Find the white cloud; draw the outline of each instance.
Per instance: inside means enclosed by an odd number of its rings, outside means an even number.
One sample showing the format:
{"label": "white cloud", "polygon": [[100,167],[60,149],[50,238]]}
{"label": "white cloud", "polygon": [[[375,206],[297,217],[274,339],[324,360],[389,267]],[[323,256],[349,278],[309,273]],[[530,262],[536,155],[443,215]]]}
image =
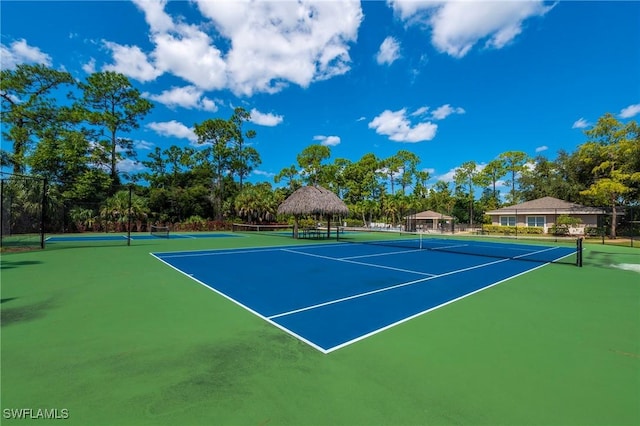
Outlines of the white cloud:
{"label": "white cloud", "polygon": [[258,170],[254,170],[252,173],[255,175],[269,177],[273,177],[277,174],[270,172]]}
{"label": "white cloud", "polygon": [[[400,169],[392,172],[391,174],[394,179],[396,179],[400,178],[403,174],[403,170],[402,168]],[[386,178],[388,178],[390,170],[390,169],[385,167],[383,168],[377,169],[376,172],[385,175]]]}
{"label": "white cloud", "polygon": [[192,129],[177,121],[173,120],[167,122],[153,122],[148,124],[147,127],[153,130],[160,135],[168,137],[174,137],[188,139],[194,145],[197,141],[197,137]]}
{"label": "white cloud", "polygon": [[201,99],[201,109],[207,111],[211,111],[211,112],[219,110],[218,109],[218,108],[214,101],[206,97],[205,97]]}
{"label": "white cloud", "polygon": [[254,108],[250,111],[250,121],[258,125],[271,127],[279,125],[283,120],[283,116],[269,113],[263,113]]}
{"label": "white cloud", "polygon": [[624,108],[623,108],[619,114],[619,117],[624,119],[626,118],[630,118],[640,113],[640,104],[634,104]]}
{"label": "white cloud", "polygon": [[356,40],[358,28],[363,16],[359,2],[350,0],[325,2],[221,2],[205,0],[195,1],[202,15],[211,21],[203,23],[203,27],[213,24],[228,50],[223,54],[204,30],[194,25],[178,24],[164,11],[165,1],[148,2],[140,0],[136,3],[144,12],[153,34],[152,40],[156,45],[153,55],[159,68],[172,73],[206,90],[229,88],[236,94],[249,96],[257,92],[275,93],[291,82],[305,88],[312,82],[343,74],[350,69],[349,44]]}
{"label": "white cloud", "polygon": [[231,8],[230,3],[199,0],[198,5],[203,14],[211,19],[219,32],[231,42],[231,48],[227,55],[227,63],[231,78],[230,87],[236,93],[250,95],[254,92],[276,92],[289,82],[306,87],[312,82],[343,74],[349,70],[349,44],[357,39],[357,30],[363,17],[360,3],[356,1],[280,2],[235,2]]}
{"label": "white cloud", "polygon": [[95,58],[91,58],[86,64],[82,65],[82,68],[84,72],[88,74],[94,74],[92,73],[96,72],[96,63]]}
{"label": "white cloud", "polygon": [[174,23],[170,16],[165,13],[164,10],[168,0],[133,0],[137,7],[141,9],[145,14],[145,18],[153,33],[171,31],[174,27]]}
{"label": "white cloud", "polygon": [[143,140],[138,140],[140,141],[136,141],[135,146],[136,149],[147,150],[149,150],[155,146],[155,144],[154,143]]}
{"label": "white cloud", "polygon": [[451,107],[448,103],[435,109],[431,114],[432,118],[437,120],[441,120],[447,117],[452,114],[465,114],[465,109],[458,107]]}
{"label": "white cloud", "polygon": [[400,44],[394,37],[388,36],[384,40],[380,46],[376,58],[377,63],[381,65],[386,64],[391,65],[395,61],[400,58]]}
{"label": "white cloud", "polygon": [[575,129],[583,129],[589,127],[591,124],[583,118],[581,118],[579,119],[573,123],[572,128]]}
{"label": "white cloud", "polygon": [[544,145],[537,147],[535,150],[536,153],[542,152],[548,150],[548,146]]}
{"label": "white cloud", "polygon": [[429,26],[431,30],[431,42],[435,48],[441,52],[460,58],[464,56],[480,41],[485,40],[485,47],[500,49],[509,43],[522,32],[524,21],[530,18],[545,15],[554,6],[546,6],[543,1],[509,1],[483,2],[462,1],[458,2],[442,0],[438,1],[388,0],[396,15],[409,25],[416,24]]}
{"label": "white cloud", "polygon": [[313,140],[318,141],[323,145],[328,146],[335,146],[341,143],[341,138],[337,136],[331,136],[317,135],[313,137]]}
{"label": "white cloud", "polygon": [[150,55],[154,58],[156,66],[161,70],[170,73],[183,79],[204,90],[213,90],[226,88],[227,82],[227,66],[222,57],[222,53],[213,43],[212,39],[204,32],[193,26],[179,23],[171,33],[165,32],[153,34],[152,40],[155,44],[155,51]]}
{"label": "white cloud", "polygon": [[200,29],[195,25],[190,25],[182,22],[182,17],[176,23],[171,16],[165,12],[166,0],[134,0],[135,5],[144,12],[146,20],[151,30],[150,40],[156,46],[149,56],[153,59],[155,69],[160,73],[171,73],[204,90],[213,90],[225,88],[227,82],[226,65],[222,57],[222,52],[214,45],[213,41],[206,32]]}
{"label": "white cloud", "polygon": [[141,171],[145,169],[144,165],[137,161],[130,159],[122,159],[117,162],[117,171],[128,173],[132,172]]}
{"label": "white cloud", "polygon": [[307,88],[311,83],[346,73],[350,68],[349,46],[357,40],[357,31],[363,18],[360,2],[355,0],[282,2],[194,0],[203,18],[199,24],[188,24],[183,17],[173,17],[166,12],[167,0],[133,0],[144,14],[151,33],[149,37],[155,48],[147,55],[135,46],[121,46],[114,43],[107,44],[113,51],[115,64],[111,66],[124,74],[142,81],[148,81],[164,73],[172,74],[203,90],[229,89],[237,95],[251,96],[255,93],[274,93],[291,83]]}
{"label": "white cloud", "polygon": [[158,95],[153,95],[148,93],[144,93],[143,96],[155,101],[159,102],[172,109],[176,107],[181,107],[189,109],[195,109],[213,112],[219,110],[215,103],[215,102],[203,96],[203,91],[194,86],[185,86],[183,87],[173,87],[169,90],[165,90]]}
{"label": "white cloud", "polygon": [[104,66],[104,70],[117,72],[142,82],[151,81],[163,73],[148,61],[147,56],[138,46],[126,46],[107,41],[103,41],[104,45],[112,52],[115,63],[111,65]]}
{"label": "white cloud", "polygon": [[[451,169],[447,172],[443,174],[436,177],[436,180],[441,180],[445,182],[454,182],[454,178],[456,173],[459,168],[460,167],[456,167],[452,169]],[[479,163],[481,164],[476,164],[475,172],[479,173],[486,167],[486,163]]]}
{"label": "white cloud", "polygon": [[428,112],[429,108],[428,106],[425,106],[418,108],[416,111],[411,114],[411,116],[418,116],[426,114]]}
{"label": "white cloud", "polygon": [[2,64],[2,68],[10,70],[15,69],[18,64],[28,63],[43,64],[47,66],[51,66],[52,60],[50,56],[39,49],[39,48],[28,45],[25,39],[21,39],[16,41],[15,41],[8,47],[3,44],[0,44],[0,60]]}
{"label": "white cloud", "polygon": [[377,134],[389,136],[389,140],[400,142],[418,142],[431,140],[435,137],[437,129],[437,125],[430,122],[422,122],[412,126],[411,122],[407,119],[407,112],[404,108],[397,111],[386,110],[372,120],[368,125],[368,127],[375,130]]}
{"label": "white cloud", "polygon": [[364,116],[359,117],[356,121],[358,122],[367,120],[366,119],[366,117]]}
{"label": "white cloud", "polygon": [[453,182],[454,178],[457,168],[454,168],[443,174],[436,177],[438,178],[435,179],[440,180],[446,182]]}

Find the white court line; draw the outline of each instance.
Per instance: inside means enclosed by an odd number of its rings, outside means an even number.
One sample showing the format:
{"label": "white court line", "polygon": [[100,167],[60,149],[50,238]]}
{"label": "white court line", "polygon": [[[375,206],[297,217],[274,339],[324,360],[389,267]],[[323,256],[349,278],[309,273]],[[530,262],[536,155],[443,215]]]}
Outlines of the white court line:
{"label": "white court line", "polygon": [[[277,328],[294,337],[326,355],[334,351],[366,338],[424,314],[473,294],[544,266],[549,263],[542,264],[536,267],[487,286],[470,293],[461,296],[455,299],[406,318],[336,346],[325,349],[274,321],[273,318],[279,317],[293,313],[294,311],[289,312],[275,315],[270,317],[266,317],[254,310],[216,289],[199,280],[192,275],[185,272],[165,261],[160,257],[153,253],[148,253],[166,265],[182,274],[208,289],[220,295],[235,304],[243,308]],[[429,277],[417,280],[413,283],[421,282],[444,276],[503,262],[508,261],[513,259],[502,259],[496,261],[446,273],[437,276]],[[294,247],[319,247],[328,246],[332,244],[320,244],[311,246],[291,246]],[[314,307],[307,307],[295,311],[296,312],[312,309]],[[396,285],[395,287],[406,285],[411,285],[412,282]],[[282,250],[282,247],[278,248],[270,249],[267,251]],[[357,295],[350,298],[361,297],[363,295]],[[333,303],[338,303],[334,301],[324,304]],[[228,254],[226,252],[218,254]],[[380,290],[389,290],[389,288]]]}
{"label": "white court line", "polygon": [[325,354],[327,353],[325,349],[281,325],[273,321],[254,310],[216,289],[195,278],[192,274],[187,273],[165,261],[161,258],[152,253],[149,254],[154,257],[166,265],[182,274],[208,289],[216,293],[246,310],[281,330],[289,334],[319,351]]}
{"label": "white court line", "polygon": [[508,261],[512,259],[502,259],[496,261],[452,271],[445,273],[407,282],[376,290],[358,294],[351,296],[306,307],[274,315],[267,317],[270,319],[286,316],[297,313],[345,301],[367,296],[373,294],[392,290],[406,286],[415,284],[463,272],[470,270],[488,266],[499,263]]}
{"label": "white court line", "polygon": [[[504,279],[488,285],[469,293],[464,294],[456,298],[425,310],[373,331],[325,350],[324,353],[327,354],[362,340],[401,324],[407,322],[420,316],[430,312],[463,299],[512,279],[540,268],[547,265],[548,262]],[[512,259],[504,259],[508,261]]]}
{"label": "white court line", "polygon": [[[279,251],[285,248],[316,248],[336,246],[337,245],[346,247],[345,243],[330,243],[326,244],[300,245],[290,246],[292,245],[269,247],[270,246],[262,247],[259,246],[253,247],[230,249],[192,250],[192,251],[164,252],[154,253],[154,255],[158,255],[164,258],[191,257],[239,254],[247,253],[266,252]],[[182,253],[180,254],[170,254],[172,253]]]}
{"label": "white court line", "polygon": [[355,256],[343,257],[338,259],[343,260],[350,260],[352,259],[363,258],[381,256],[393,255],[400,254],[404,254],[408,253],[419,252],[423,250],[417,249],[414,250],[406,250],[394,252],[381,253],[364,255]]}
{"label": "white court line", "polygon": [[175,237],[182,238],[197,239],[197,237],[191,235],[179,234],[173,234],[171,235]]}
{"label": "white court line", "polygon": [[[297,246],[261,247],[249,247],[245,249],[238,248],[236,249],[223,249],[201,250],[195,250],[192,252],[185,252],[181,251],[177,252],[155,253],[154,254],[162,256],[163,259],[168,259],[176,257],[187,257],[210,256],[219,256],[229,254],[264,253],[262,252],[280,251],[284,248],[292,247],[295,248],[310,248],[329,247],[337,245],[342,245],[345,243],[333,243],[329,244],[316,244],[307,246],[303,245]],[[172,253],[185,253],[183,254],[170,254]]]}
{"label": "white court line", "polygon": [[334,261],[343,262],[361,265],[378,268],[392,270],[396,271],[409,273],[418,275],[429,276],[433,277],[436,274],[433,274],[404,269],[391,267],[380,265],[355,261],[351,260],[320,255],[309,253],[288,249],[280,249],[283,251],[303,255],[313,257],[321,258]]}
{"label": "white court line", "polygon": [[[496,242],[491,244],[474,244],[476,243],[468,244],[469,243],[460,246],[469,246],[475,248],[486,248],[503,250],[522,251],[530,252],[534,248],[540,247],[541,246],[530,245],[525,243],[520,246],[516,244],[512,243],[500,242]],[[432,245],[437,244],[437,242],[423,239],[423,247],[425,244]],[[559,246],[548,247],[551,249],[562,248]],[[432,249],[437,251],[437,247]],[[534,251],[533,253],[538,253],[538,251]]]}
{"label": "white court line", "polygon": [[464,247],[469,247],[469,244],[459,244],[457,245],[453,245],[449,246],[439,247],[428,248],[428,250],[443,250],[455,248]]}
{"label": "white court line", "polygon": [[[398,288],[423,282],[438,278],[488,266],[512,260],[516,258],[506,258],[490,262],[452,271],[437,275],[429,274],[432,276],[425,278],[411,281],[359,294],[314,305],[270,316],[267,318],[272,319],[289,315],[345,301],[367,296],[373,294],[393,290]],[[284,250],[305,255],[306,253],[297,252],[290,250]],[[547,251],[555,248],[541,250],[535,253]],[[341,259],[327,258],[332,260],[341,261]],[[517,257],[523,257],[528,255],[522,255]],[[373,265],[363,264],[370,266],[376,266],[378,265]],[[312,256],[323,257],[323,256],[312,255]],[[540,266],[547,264],[547,262]]]}

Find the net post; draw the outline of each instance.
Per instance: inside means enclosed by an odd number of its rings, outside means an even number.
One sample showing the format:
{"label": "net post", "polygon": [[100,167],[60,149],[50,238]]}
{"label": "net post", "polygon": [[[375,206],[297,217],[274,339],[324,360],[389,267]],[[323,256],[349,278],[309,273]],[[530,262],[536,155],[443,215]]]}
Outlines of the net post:
{"label": "net post", "polygon": [[578,267],[582,267],[583,265],[583,238],[579,237],[577,240],[577,244],[576,263]]}

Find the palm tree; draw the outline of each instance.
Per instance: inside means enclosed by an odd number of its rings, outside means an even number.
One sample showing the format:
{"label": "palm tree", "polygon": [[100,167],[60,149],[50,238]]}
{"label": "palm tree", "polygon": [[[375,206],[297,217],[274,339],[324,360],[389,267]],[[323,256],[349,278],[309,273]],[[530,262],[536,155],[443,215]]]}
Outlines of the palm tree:
{"label": "palm tree", "polygon": [[251,223],[269,221],[275,217],[279,203],[279,201],[272,190],[270,184],[266,183],[255,185],[246,184],[235,200],[235,208],[240,217]]}
{"label": "palm tree", "polygon": [[81,207],[74,207],[69,214],[71,219],[79,232],[83,232],[88,229],[92,231],[93,225],[95,222],[95,215],[93,210]]}

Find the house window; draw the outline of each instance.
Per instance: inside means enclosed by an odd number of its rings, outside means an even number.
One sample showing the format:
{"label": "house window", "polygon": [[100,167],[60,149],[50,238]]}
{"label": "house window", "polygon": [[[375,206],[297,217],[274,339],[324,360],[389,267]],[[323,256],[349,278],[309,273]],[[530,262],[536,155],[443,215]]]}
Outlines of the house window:
{"label": "house window", "polygon": [[527,219],[527,226],[530,227],[544,227],[545,225],[545,217],[543,216],[528,216]]}
{"label": "house window", "polygon": [[500,219],[500,225],[503,226],[516,226],[516,217],[514,216],[501,216]]}

